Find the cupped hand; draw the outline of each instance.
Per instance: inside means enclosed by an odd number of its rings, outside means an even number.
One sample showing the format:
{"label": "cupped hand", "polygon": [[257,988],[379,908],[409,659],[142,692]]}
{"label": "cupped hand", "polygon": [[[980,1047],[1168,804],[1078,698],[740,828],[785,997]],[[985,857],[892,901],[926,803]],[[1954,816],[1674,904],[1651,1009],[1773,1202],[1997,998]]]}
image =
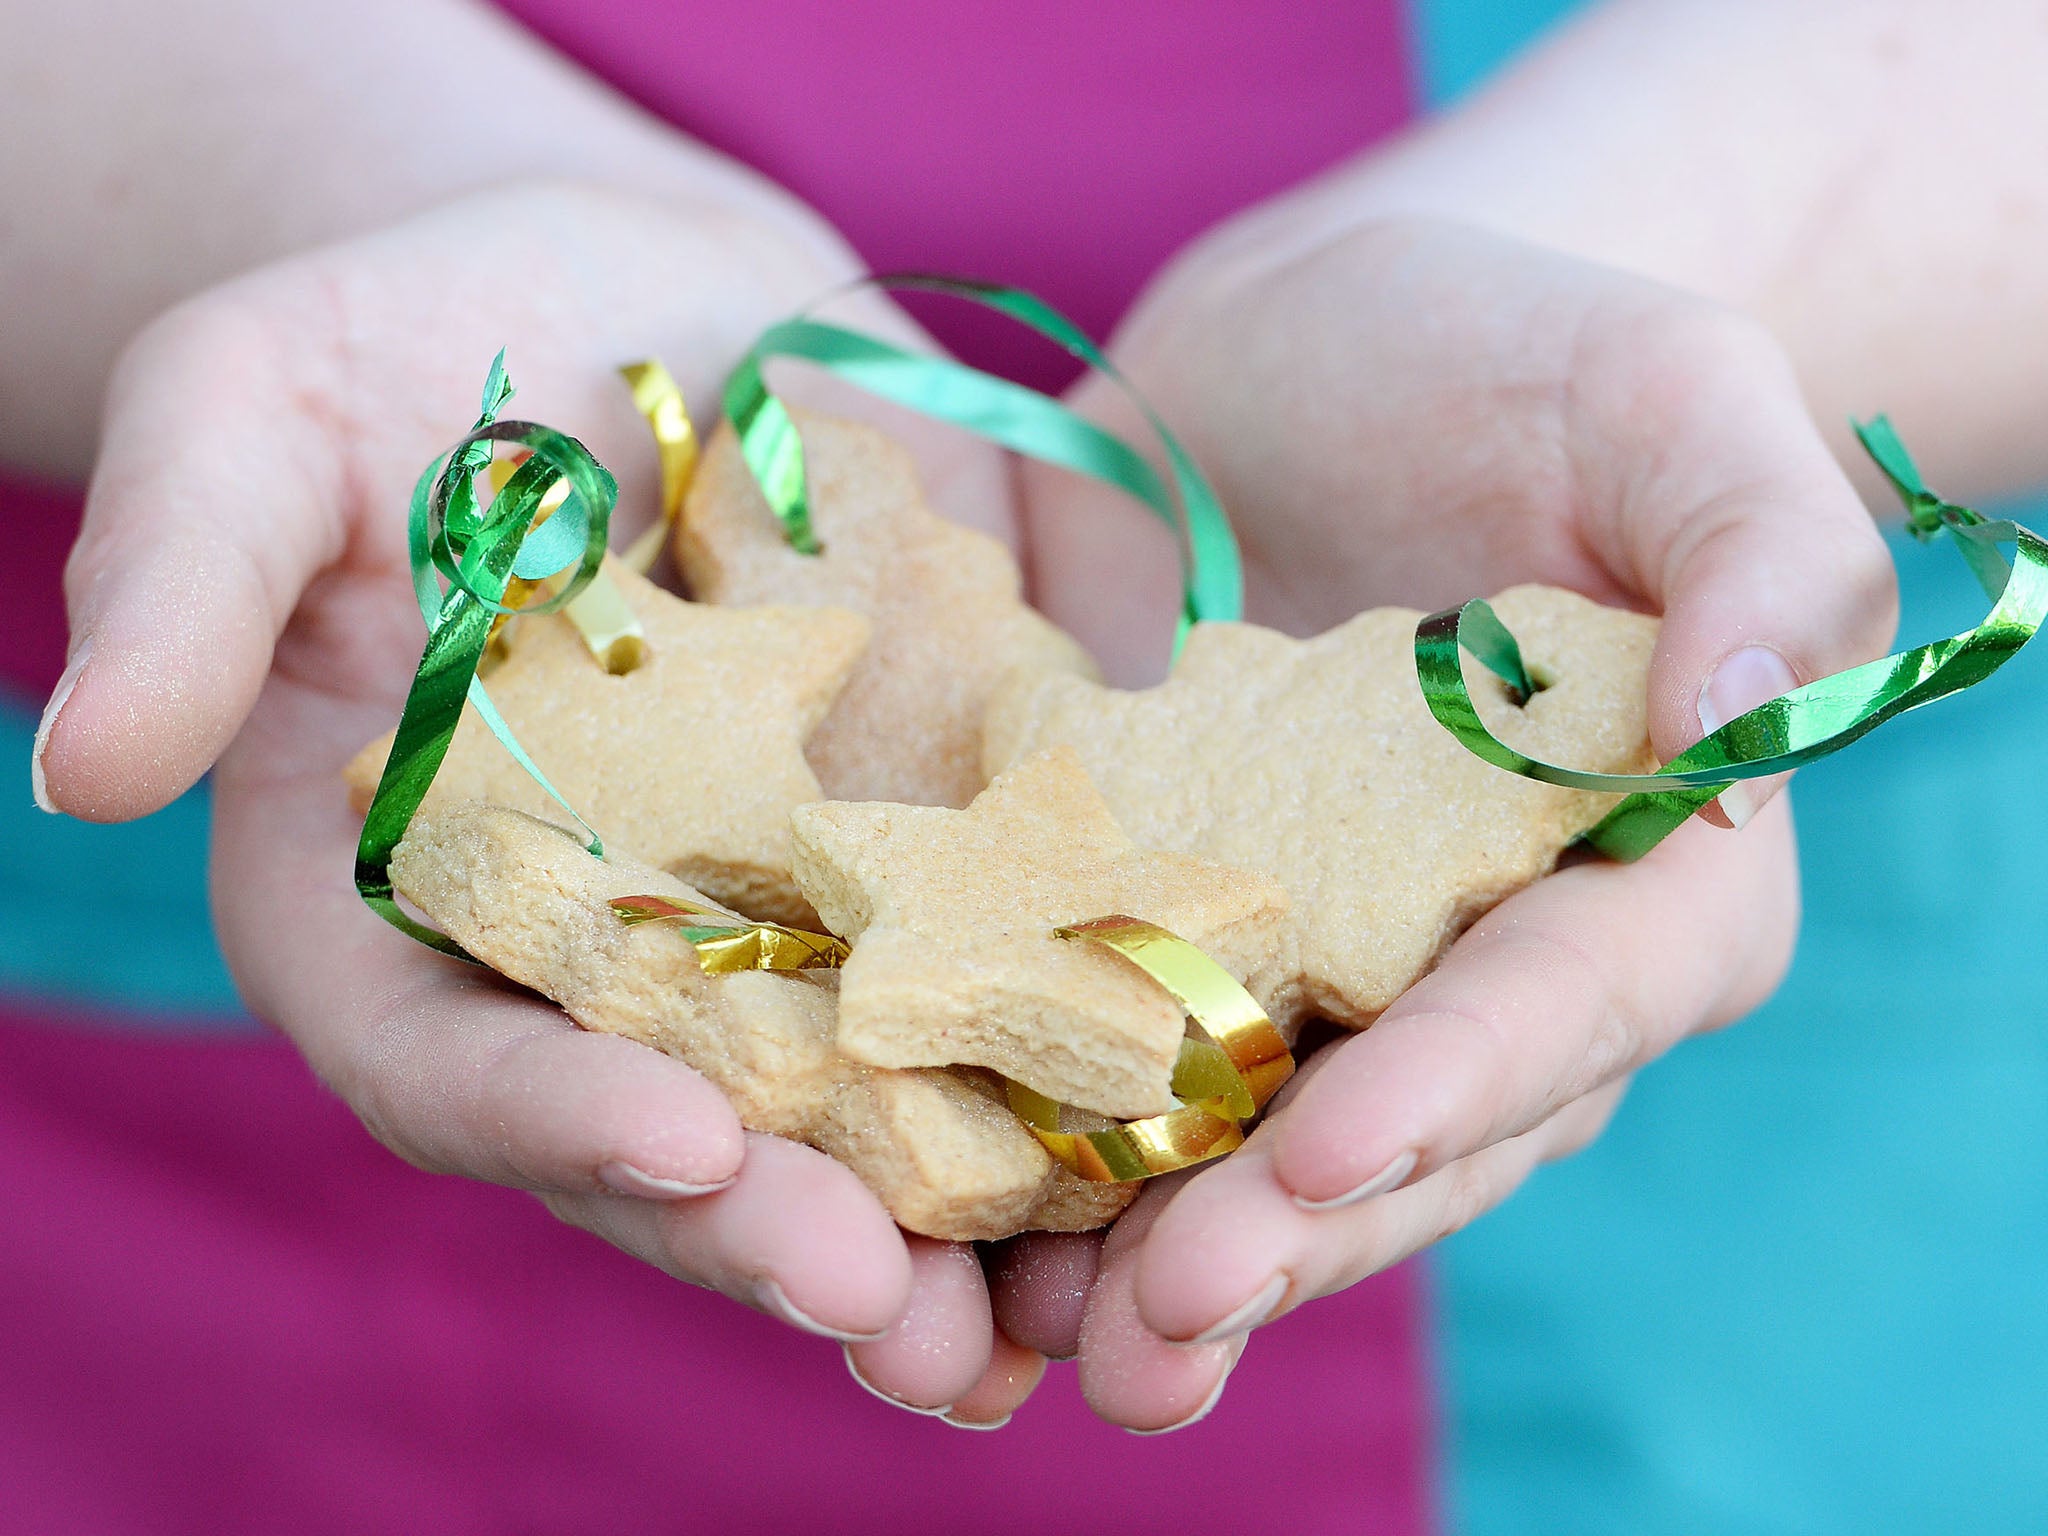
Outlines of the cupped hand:
{"label": "cupped hand", "polygon": [[[37,792],[51,808],[102,821],[154,811],[214,768],[213,888],[220,942],[249,1006],[284,1030],[383,1143],[417,1165],[539,1191],[557,1214],[676,1274],[847,1344],[864,1380],[903,1402],[994,1420],[1030,1390],[1036,1358],[993,1335],[986,1289],[971,1250],[906,1239],[851,1172],[811,1149],[744,1132],[722,1094],[683,1064],[627,1041],[577,1030],[555,1007],[400,936],[363,907],[350,880],[357,832],[338,771],[353,752],[394,723],[425,639],[406,573],[405,510],[415,476],[469,427],[486,366],[502,345],[521,393],[510,413],[579,435],[621,476],[621,524],[653,513],[654,453],[615,368],[649,353],[666,357],[700,411],[756,333],[854,270],[837,243],[719,205],[686,206],[570,184],[499,191],[263,270],[185,302],[138,337],[116,372],[83,531],[67,574],[74,652],[37,749]],[[998,532],[1008,532],[1008,481],[993,454],[949,434],[918,445],[943,505]],[[876,300],[861,321],[885,332],[908,324]]]}
{"label": "cupped hand", "polygon": [[[1881,653],[1896,620],[1891,566],[1875,529],[1807,414],[1789,364],[1761,327],[1702,300],[1557,254],[1447,223],[1386,222],[1307,232],[1270,209],[1207,243],[1165,276],[1123,331],[1112,354],[1213,476],[1245,547],[1248,618],[1297,634],[1315,633],[1377,603],[1433,609],[1524,581],[1544,581],[1664,616],[1648,685],[1653,746],[1667,760],[1710,728],[1792,687]],[[1788,963],[1798,920],[1797,876],[1789,813],[1768,787],[1724,795],[1716,826],[1697,818],[1634,866],[1579,862],[1499,905],[1369,1029],[1317,1054],[1241,1152],[1147,1191],[1104,1246],[1085,1306],[998,1294],[997,1312],[1013,1335],[1053,1355],[1079,1351],[1082,1386],[1099,1413],[1134,1429],[1185,1424],[1212,1405],[1249,1329],[1392,1264],[1503,1200],[1539,1162],[1573,1151],[1599,1133],[1632,1071],[1689,1035],[1736,1019],[1766,998]],[[1163,671],[1178,590],[1174,551],[1157,527],[1115,498],[1049,470],[1026,474],[1027,541],[1038,602],[1095,648],[1118,680],[1142,684]],[[1082,409],[1129,432],[1139,423],[1099,380],[1078,391]],[[1020,1274],[1041,1268],[1027,1248],[1010,1262]]]}

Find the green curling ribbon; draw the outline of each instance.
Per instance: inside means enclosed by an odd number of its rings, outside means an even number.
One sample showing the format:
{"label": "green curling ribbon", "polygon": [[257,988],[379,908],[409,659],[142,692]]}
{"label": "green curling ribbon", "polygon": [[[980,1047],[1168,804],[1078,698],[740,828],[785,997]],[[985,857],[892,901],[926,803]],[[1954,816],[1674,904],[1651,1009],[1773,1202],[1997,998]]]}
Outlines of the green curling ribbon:
{"label": "green curling ribbon", "polygon": [[[498,418],[513,393],[500,351],[487,378],[479,418],[469,435],[425,469],[413,491],[407,539],[415,593],[430,634],[364,825],[356,857],[356,886],[367,905],[403,932],[443,952],[469,958],[452,940],[410,919],[396,902],[389,875],[389,862],[444,759],[467,700],[531,777],[584,828],[592,852],[602,854],[601,842],[522,749],[475,676],[497,614],[549,612],[565,606],[592,580],[602,561],[617,488],[613,478],[578,441],[544,426]],[[478,504],[473,477],[490,461],[496,441],[521,445],[532,453],[485,507]],[[574,575],[558,592],[525,608],[508,607],[503,600],[513,577],[531,580],[557,575],[574,564]],[[542,501],[558,480],[567,480],[571,493],[553,515],[534,526]]]}
{"label": "green curling ribbon", "polygon": [[1906,504],[1910,531],[1924,542],[1948,532],[1993,604],[1989,615],[1974,629],[1834,674],[1772,700],[1722,726],[1651,775],[1590,773],[1536,761],[1498,740],[1483,724],[1463,679],[1461,646],[1525,697],[1532,687],[1513,638],[1483,600],[1429,616],[1416,630],[1415,658],[1422,690],[1433,716],[1476,755],[1506,770],[1555,785],[1627,795],[1585,838],[1600,852],[1624,861],[1638,858],[1734,782],[1786,772],[1834,753],[1900,714],[1968,688],[1992,674],[2035,635],[2048,615],[2048,542],[2010,520],[1993,520],[1930,493],[1886,417],[1853,425],[1862,443]]}
{"label": "green curling ribbon", "polygon": [[766,330],[727,379],[723,403],[739,437],[742,453],[792,548],[816,555],[822,548],[813,529],[801,441],[784,405],[767,386],[762,367],[773,357],[803,358],[882,398],[974,432],[1018,453],[1072,470],[1120,489],[1144,504],[1173,531],[1181,554],[1184,592],[1180,635],[1195,621],[1235,621],[1242,616],[1242,566],[1235,536],[1215,493],[1193,460],[1154,410],[1078,327],[1036,296],[1019,289],[919,274],[893,274],[863,279],[831,297],[862,287],[933,292],[959,298],[996,311],[1049,339],[1114,382],[1140,410],[1162,444],[1172,472],[1172,494],[1150,462],[1124,441],[1035,390],[947,359],[914,353],[856,331],[800,315]]}

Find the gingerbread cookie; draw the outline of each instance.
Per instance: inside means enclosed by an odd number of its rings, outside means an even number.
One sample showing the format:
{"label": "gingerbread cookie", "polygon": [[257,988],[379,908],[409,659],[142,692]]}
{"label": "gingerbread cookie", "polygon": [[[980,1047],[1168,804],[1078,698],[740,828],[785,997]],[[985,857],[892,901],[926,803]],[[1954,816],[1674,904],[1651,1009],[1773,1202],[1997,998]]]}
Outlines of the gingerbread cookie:
{"label": "gingerbread cookie", "polygon": [[[1073,678],[1018,677],[1000,692],[987,719],[987,765],[991,772],[1059,743],[1075,749],[1119,824],[1139,845],[1196,855],[1276,876],[1291,898],[1283,962],[1249,986],[1283,1028],[1315,1013],[1356,1028],[1369,1024],[1480,913],[1549,870],[1562,850],[1602,815],[1615,798],[1559,788],[1507,774],[1472,755],[1430,717],[1417,682],[1412,646],[1418,613],[1381,608],[1305,642],[1247,624],[1199,625],[1164,685],[1125,693]],[[1493,601],[1544,687],[1520,707],[1498,680],[1468,660],[1466,673],[1486,724],[1505,740],[1536,757],[1615,773],[1651,768],[1644,693],[1657,622],[1554,589],[1525,585]],[[810,852],[799,837],[798,880],[810,884]]]}
{"label": "gingerbread cookie", "polygon": [[625,925],[607,903],[616,896],[654,895],[691,905],[704,899],[686,884],[621,854],[593,858],[565,831],[511,810],[483,805],[455,805],[418,817],[392,858],[396,887],[479,959],[558,1002],[580,1025],[629,1037],[685,1060],[723,1090],[748,1128],[805,1142],[845,1163],[873,1189],[900,1225],[952,1241],[990,1239],[1037,1227],[1077,1231],[1106,1224],[1130,1201],[1137,1187],[1085,1183],[1059,1167],[1002,1102],[998,1086],[947,1071],[882,1071],[847,1059],[834,1045],[835,992],[831,972],[705,974],[689,941],[673,924]]}
{"label": "gingerbread cookie", "polygon": [[[828,709],[859,657],[869,626],[856,614],[826,607],[724,607],[684,602],[609,558],[605,567],[645,627],[646,657],[625,675],[611,675],[595,662],[573,625],[559,614],[521,620],[507,659],[486,677],[491,699],[538,766],[608,843],[677,875],[749,917],[804,925],[812,917],[789,875],[788,815],[795,805],[820,798],[821,790],[803,754],[804,741]],[[472,707],[467,708],[421,812],[464,801],[506,805],[558,823],[564,815],[498,742]],[[359,808],[366,808],[391,747],[389,735],[363,749],[345,773]]]}
{"label": "gingerbread cookie", "polygon": [[826,925],[854,946],[843,973],[838,1041],[849,1056],[878,1066],[904,1067],[971,1063],[1005,1074],[1056,1100],[1122,1119],[1171,1109],[1170,1078],[1184,1030],[1183,1011],[1157,984],[1112,953],[1056,938],[1053,929],[1113,913],[1142,918],[1178,933],[1242,980],[1274,961],[1287,899],[1274,880],[1181,854],[1144,852],[1118,826],[1070,748],[1027,757],[994,780],[965,810],[831,801],[800,807],[793,817],[795,877]]}
{"label": "gingerbread cookie", "polygon": [[873,624],[871,643],[806,750],[829,798],[962,807],[984,784],[979,736],[988,696],[1005,674],[1017,667],[1092,678],[1094,670],[1082,648],[1022,601],[1017,566],[998,541],[946,521],[926,507],[910,454],[873,428],[798,410],[816,530],[825,550],[815,557],[792,551],[757,488],[729,424],[713,435],[684,507],[675,548],[688,589],[701,600],[717,603],[787,602],[836,606],[864,614]]}

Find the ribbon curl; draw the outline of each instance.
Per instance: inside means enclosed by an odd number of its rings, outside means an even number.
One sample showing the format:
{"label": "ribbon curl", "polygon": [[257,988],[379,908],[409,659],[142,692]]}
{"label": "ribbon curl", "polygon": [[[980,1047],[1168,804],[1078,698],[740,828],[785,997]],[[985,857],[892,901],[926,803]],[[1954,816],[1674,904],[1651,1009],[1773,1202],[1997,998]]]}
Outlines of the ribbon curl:
{"label": "ribbon curl", "polygon": [[1600,852],[1623,862],[1637,859],[1735,782],[1783,773],[1833,754],[1897,716],[1978,684],[2004,664],[2048,622],[2048,542],[2011,520],[1993,520],[1930,493],[1887,418],[1854,424],[1858,438],[1906,504],[1909,530],[1924,543],[1948,532],[1993,604],[1984,621],[1968,631],[1833,674],[1763,704],[1710,733],[1653,774],[1589,773],[1533,759],[1496,738],[1480,718],[1462,674],[1461,647],[1525,697],[1533,686],[1514,639],[1482,599],[1426,617],[1416,628],[1415,661],[1422,692],[1433,716],[1473,753],[1507,771],[1558,786],[1626,795],[1584,839]]}
{"label": "ribbon curl", "polygon": [[1273,1023],[1237,979],[1192,943],[1156,925],[1127,916],[1113,915],[1053,930],[1058,938],[1102,944],[1141,969],[1181,1004],[1191,1029],[1176,1061],[1171,1086],[1180,1106],[1166,1113],[1090,1131],[1065,1131],[1059,1103],[1011,1079],[1007,1084],[1009,1104],[1059,1163],[1093,1183],[1146,1179],[1228,1153],[1244,1142],[1244,1122],[1251,1120],[1295,1070],[1294,1058]]}
{"label": "ribbon curl", "polygon": [[[399,930],[444,953],[471,959],[454,941],[411,919],[396,901],[389,874],[390,861],[449,748],[465,703],[471,704],[524,769],[584,829],[591,852],[601,854],[602,842],[534,764],[496,710],[476,673],[498,615],[553,612],[574,600],[599,571],[618,487],[610,475],[577,440],[538,424],[498,419],[513,393],[501,352],[491,365],[476,426],[423,472],[413,491],[407,542],[415,593],[429,635],[358,843],[355,884],[365,903]],[[474,477],[489,464],[498,441],[524,446],[531,454],[482,508],[478,504]],[[525,607],[505,603],[511,582],[558,578],[572,571],[550,594]],[[557,511],[543,520],[540,509],[558,480],[569,485]]]}
{"label": "ribbon curl", "polygon": [[840,968],[850,953],[850,945],[832,934],[796,929],[765,921],[754,921],[709,904],[685,904],[655,895],[632,895],[610,899],[609,905],[624,925],[633,926],[657,922],[678,922],[684,938],[696,948],[703,971],[715,975],[749,970],[788,971]]}
{"label": "ribbon curl", "polygon": [[728,378],[723,403],[738,435],[743,456],[792,547],[809,555],[823,552],[812,524],[802,442],[783,402],[768,387],[762,369],[771,357],[803,358],[884,399],[969,430],[1018,453],[1072,470],[1126,492],[1151,510],[1175,535],[1184,573],[1180,638],[1195,621],[1235,621],[1242,616],[1242,564],[1235,536],[1211,485],[1159,415],[1080,329],[1044,301],[1021,289],[904,272],[861,279],[828,298],[867,287],[940,293],[987,307],[1042,335],[1116,384],[1143,414],[1166,453],[1174,488],[1171,494],[1152,464],[1128,443],[1035,390],[942,357],[913,353],[871,336],[801,315],[772,326],[758,339]]}

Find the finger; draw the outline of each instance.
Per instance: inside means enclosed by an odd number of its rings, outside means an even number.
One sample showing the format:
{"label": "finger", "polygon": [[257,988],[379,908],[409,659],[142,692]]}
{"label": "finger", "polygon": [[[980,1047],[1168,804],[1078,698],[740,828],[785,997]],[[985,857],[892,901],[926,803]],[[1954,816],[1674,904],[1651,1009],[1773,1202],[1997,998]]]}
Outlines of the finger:
{"label": "finger", "polygon": [[987,1267],[995,1320],[1002,1332],[1025,1347],[1054,1359],[1071,1359],[1077,1351],[1088,1294],[1095,1280],[1103,1238],[1100,1232],[1068,1233],[1032,1232],[995,1246]]}
{"label": "finger", "polygon": [[695,1199],[663,1203],[605,1195],[552,1194],[543,1197],[553,1213],[680,1279],[718,1291],[805,1331],[847,1343],[877,1340],[898,1322],[911,1300],[913,1271],[901,1234],[870,1192],[843,1165],[807,1147],[749,1132],[745,1169],[731,1188]]}
{"label": "finger", "polygon": [[323,709],[282,680],[265,697],[244,743],[224,762],[216,787],[212,870],[217,931],[250,1007],[289,1033],[318,1075],[346,1100],[384,1144],[419,1166],[540,1190],[625,1192],[670,1198],[719,1186],[737,1174],[745,1148],[739,1123],[724,1095],[686,1064],[634,1042],[578,1029],[560,1010],[483,970],[432,953],[378,921],[357,896],[349,875],[356,828],[332,760],[318,754],[279,778],[257,771],[272,735],[304,742],[314,734]]}
{"label": "finger", "polygon": [[1485,1149],[1406,1187],[1349,1207],[1321,1212],[1304,1211],[1272,1174],[1269,1138],[1259,1137],[1208,1171],[1167,1206],[1149,1232],[1133,1274],[1133,1308],[1146,1330],[1165,1340],[1203,1341],[1216,1348],[1316,1297],[1333,1293],[1398,1262],[1476,1219],[1510,1195],[1541,1161],[1575,1152],[1599,1133],[1623,1093],[1618,1082],[1574,1103],[1531,1132]]}
{"label": "finger", "polygon": [[[629,1041],[577,1031],[559,1011],[489,975],[421,948],[368,913],[347,876],[356,829],[335,771],[346,747],[308,745],[332,709],[287,678],[274,679],[217,778],[213,885],[220,936],[251,1006],[291,1033],[313,1066],[390,1146],[423,1165],[545,1189],[556,1212],[681,1277],[713,1287],[810,1330],[843,1339],[879,1336],[908,1304],[911,1266],[898,1230],[871,1193],[839,1162],[773,1137],[741,1134],[728,1102],[685,1064]],[[591,1191],[620,1186],[618,1163],[653,1177],[696,1186],[741,1174],[728,1188],[687,1199],[629,1198]]]}
{"label": "finger", "polygon": [[312,352],[282,359],[255,310],[215,296],[182,306],[156,323],[129,349],[111,385],[103,444],[66,580],[72,631],[71,663],[48,708],[35,750],[36,781],[44,807],[95,820],[122,820],[156,810],[194,783],[227,744],[258,695],[277,635],[311,576],[339,555],[343,542],[341,470],[330,437],[304,408],[318,363]]}
{"label": "finger", "polygon": [[1788,964],[1799,916],[1789,812],[1780,803],[1739,839],[1689,824],[1636,864],[1585,863],[1559,872],[1504,902],[1453,945],[1438,968],[1398,999],[1369,1030],[1341,1043],[1270,1129],[1273,1164],[1282,1185],[1310,1205],[1362,1200],[1533,1128],[1571,1101],[1657,1056],[1688,1033],[1737,1019],[1767,997]]}
{"label": "finger", "polygon": [[1245,1343],[1242,1338],[1210,1344],[1171,1344],[1143,1322],[1138,1310],[1134,1285],[1145,1235],[1187,1181],[1180,1175],[1154,1181],[1117,1223],[1104,1246],[1101,1270],[1090,1295],[1081,1331],[1078,1376],[1083,1395],[1098,1416],[1139,1433],[1162,1433],[1195,1424],[1215,1408]]}
{"label": "finger", "polygon": [[1047,1363],[1045,1355],[1012,1341],[999,1331],[994,1336],[991,1363],[980,1381],[956,1402],[944,1419],[957,1427],[978,1430],[1001,1429],[1042,1381]]}
{"label": "finger", "polygon": [[342,1094],[381,1142],[420,1167],[536,1190],[611,1192],[661,1199],[709,1193],[737,1177],[744,1153],[743,1129],[723,1094],[686,1064],[628,1039],[581,1030],[551,1004],[515,993],[488,975],[451,971],[456,963],[379,947],[381,960],[394,974],[385,982],[333,997],[328,1006],[357,1014],[357,1028],[332,1018],[320,1030],[302,1031],[315,1070]]}
{"label": "finger", "polygon": [[[1787,690],[1882,654],[1896,628],[1897,598],[1893,568],[1875,524],[1811,421],[1789,362],[1761,326],[1718,309],[1664,303],[1640,320],[1588,325],[1568,435],[1582,444],[1575,466],[1592,489],[1588,528],[1595,550],[1664,616],[1650,676],[1650,725],[1656,751],[1666,760],[1714,728]],[[1722,812],[1735,824],[1749,820],[1782,780],[1740,784],[1721,797]]]}
{"label": "finger", "polygon": [[933,1415],[945,1415],[978,1384],[990,1368],[994,1328],[981,1263],[971,1246],[909,1235],[906,1240],[913,1276],[909,1305],[884,1339],[846,1346],[847,1365],[855,1380],[877,1397],[897,1407]]}

